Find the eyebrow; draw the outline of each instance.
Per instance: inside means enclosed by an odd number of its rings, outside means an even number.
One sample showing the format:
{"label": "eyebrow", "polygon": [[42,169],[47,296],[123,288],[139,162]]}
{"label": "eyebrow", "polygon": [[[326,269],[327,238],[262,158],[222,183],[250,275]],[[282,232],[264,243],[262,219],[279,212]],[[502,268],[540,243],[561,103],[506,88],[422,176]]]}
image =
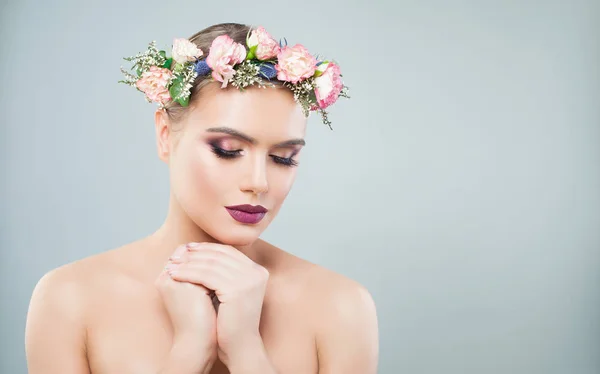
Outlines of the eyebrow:
{"label": "eyebrow", "polygon": [[[258,143],[258,141],[250,136],[243,133],[239,131],[229,127],[213,127],[206,130],[207,132],[222,133],[230,135],[254,145]],[[278,148],[295,145],[299,145],[303,146],[306,144],[304,139],[293,139],[281,142],[274,145],[274,147]]]}

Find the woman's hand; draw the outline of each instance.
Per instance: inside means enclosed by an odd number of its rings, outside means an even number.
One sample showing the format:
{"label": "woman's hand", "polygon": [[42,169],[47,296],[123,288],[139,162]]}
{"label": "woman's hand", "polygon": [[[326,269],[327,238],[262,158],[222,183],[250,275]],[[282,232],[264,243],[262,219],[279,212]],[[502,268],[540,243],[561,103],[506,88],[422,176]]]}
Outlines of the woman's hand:
{"label": "woman's hand", "polygon": [[190,243],[186,252],[178,258],[171,259],[174,265],[169,272],[174,280],[202,285],[207,288],[214,291],[220,303],[217,315],[217,331],[218,355],[222,362],[228,366],[233,361],[244,356],[245,350],[260,341],[259,326],[263,302],[269,276],[268,270],[254,262],[234,247],[213,243]]}
{"label": "woman's hand", "polygon": [[[210,290],[201,285],[192,283],[175,281],[168,274],[169,266],[168,264],[156,280],[155,285],[159,291],[173,327],[173,343],[170,360],[184,359],[188,361],[195,372],[205,372],[211,368],[218,355],[216,335],[216,312],[210,296]],[[186,252],[186,246],[179,246],[172,255],[176,257]],[[198,362],[191,362],[190,357],[196,358]]]}

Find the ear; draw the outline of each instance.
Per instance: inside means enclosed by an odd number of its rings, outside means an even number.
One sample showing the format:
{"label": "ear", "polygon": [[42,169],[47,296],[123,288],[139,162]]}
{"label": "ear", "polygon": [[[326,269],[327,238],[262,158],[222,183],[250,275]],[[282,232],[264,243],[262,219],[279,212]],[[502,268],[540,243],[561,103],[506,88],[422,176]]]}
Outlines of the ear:
{"label": "ear", "polygon": [[169,120],[165,110],[158,108],[155,113],[155,127],[157,147],[158,155],[161,160],[168,163],[169,158],[171,150],[169,142],[170,134],[170,129]]}

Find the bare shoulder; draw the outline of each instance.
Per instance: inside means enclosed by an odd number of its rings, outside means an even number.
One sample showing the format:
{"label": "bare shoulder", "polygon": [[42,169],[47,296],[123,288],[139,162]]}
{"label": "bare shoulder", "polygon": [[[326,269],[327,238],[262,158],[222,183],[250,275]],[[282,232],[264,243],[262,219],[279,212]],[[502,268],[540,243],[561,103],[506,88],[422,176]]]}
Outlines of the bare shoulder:
{"label": "bare shoulder", "polygon": [[33,293],[33,297],[42,293],[44,296],[59,297],[65,301],[72,300],[75,302],[80,301],[85,294],[85,289],[92,273],[99,268],[99,263],[102,262],[103,255],[95,255],[89,257],[68,263],[53,269],[45,273],[38,281]]}
{"label": "bare shoulder", "polygon": [[61,287],[68,287],[70,291],[77,291],[93,284],[95,278],[113,270],[116,264],[115,260],[128,246],[113,249],[97,254],[93,255],[62,265],[49,271],[42,276],[36,287],[49,288],[53,286]]}
{"label": "bare shoulder", "polygon": [[303,285],[313,302],[327,306],[340,306],[350,304],[365,304],[372,307],[373,301],[370,293],[366,287],[357,281],[347,276],[335,271],[314,263],[278,248],[274,246],[278,259],[277,272],[281,277],[286,279],[290,282]]}
{"label": "bare shoulder", "polygon": [[33,291],[31,303],[36,305],[41,302],[51,302],[55,300],[60,303],[63,310],[75,312],[82,314],[86,304],[93,295],[90,291],[99,285],[105,284],[106,279],[115,279],[115,275],[123,273],[119,266],[119,258],[125,256],[129,249],[135,243],[116,248],[62,265],[47,272],[39,279]]}
{"label": "bare shoulder", "polygon": [[339,273],[295,256],[285,251],[281,251],[283,270],[291,283],[299,283],[304,285],[306,299],[311,303],[315,340],[319,364],[319,373],[329,374],[342,372],[352,374],[373,374],[377,372],[379,346],[378,323],[375,303],[371,294],[367,288],[359,282]]}
{"label": "bare shoulder", "polygon": [[366,287],[357,281],[347,276],[325,267],[314,263],[276,247],[272,246],[277,254],[277,272],[283,274],[287,278],[293,279],[294,282],[303,281],[304,284],[311,289],[311,294],[326,299],[347,296],[353,294],[362,298],[370,295]]}

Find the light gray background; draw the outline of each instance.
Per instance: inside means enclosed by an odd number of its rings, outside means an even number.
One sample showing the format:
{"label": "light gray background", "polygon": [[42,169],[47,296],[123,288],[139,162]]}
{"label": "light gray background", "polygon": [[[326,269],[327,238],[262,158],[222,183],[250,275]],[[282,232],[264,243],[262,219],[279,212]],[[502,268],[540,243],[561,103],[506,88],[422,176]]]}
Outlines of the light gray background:
{"label": "light gray background", "polygon": [[0,108],[2,128],[1,273],[2,302],[0,372],[9,374],[26,373],[23,335],[28,302],[37,280],[51,268],[115,247],[149,234],[161,224],[166,212],[168,192],[167,168],[156,157],[152,117],[153,108],[134,90],[118,83],[121,58],[143,50],[151,39],[168,48],[173,37],[186,37],[209,25],[227,20],[265,26],[274,36],[305,44],[310,51],[339,60],[353,99],[340,101],[331,111],[333,133],[313,116],[297,181],[279,216],[263,237],[286,250],[358,280],[370,290],[377,304],[380,327],[380,373],[456,373],[591,374],[600,372],[600,6],[598,1],[294,1],[59,1],[1,2]]}

